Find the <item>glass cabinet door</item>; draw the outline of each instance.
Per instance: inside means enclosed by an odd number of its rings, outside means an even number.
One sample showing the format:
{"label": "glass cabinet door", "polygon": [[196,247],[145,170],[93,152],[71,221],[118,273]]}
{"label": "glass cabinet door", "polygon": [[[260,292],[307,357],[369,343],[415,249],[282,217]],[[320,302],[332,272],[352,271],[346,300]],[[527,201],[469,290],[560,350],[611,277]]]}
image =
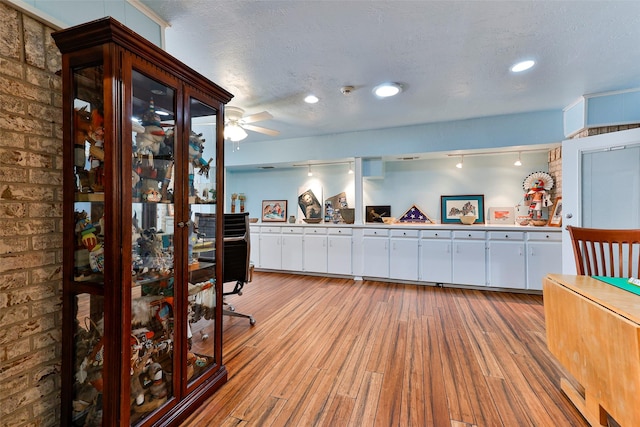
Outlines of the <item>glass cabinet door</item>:
{"label": "glass cabinet door", "polygon": [[74,236],[73,241],[73,282],[87,292],[77,293],[70,300],[75,315],[73,321],[73,402],[71,416],[71,426],[102,426],[102,409],[104,350],[104,298],[100,294],[104,291],[105,275],[105,236],[110,234],[105,228],[104,167],[105,154],[104,147],[103,98],[103,69],[102,65],[73,69],[73,80],[73,188],[65,188],[65,192],[73,193]]}
{"label": "glass cabinet door", "polygon": [[198,100],[191,98],[188,107],[190,114],[188,156],[184,170],[188,172],[188,196],[190,221],[188,253],[189,270],[188,279],[188,303],[186,329],[187,341],[186,369],[188,381],[194,381],[201,376],[213,365],[220,362],[215,360],[216,330],[216,269],[215,254],[216,217],[215,212],[217,199],[216,194],[216,109]]}
{"label": "glass cabinet door", "polygon": [[131,311],[130,422],[134,425],[167,402],[175,393],[174,362],[174,291],[175,287],[174,260],[174,192],[175,102],[175,90],[134,70],[132,74],[132,105],[133,111],[131,145],[122,151],[131,155],[131,210],[132,214],[131,251],[132,262]]}

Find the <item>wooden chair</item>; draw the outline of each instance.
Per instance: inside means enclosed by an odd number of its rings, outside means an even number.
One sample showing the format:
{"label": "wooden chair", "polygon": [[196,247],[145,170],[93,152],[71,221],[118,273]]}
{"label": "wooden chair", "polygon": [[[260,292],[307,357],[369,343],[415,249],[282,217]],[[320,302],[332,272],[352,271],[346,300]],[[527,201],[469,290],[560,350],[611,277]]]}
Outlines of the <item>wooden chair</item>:
{"label": "wooden chair", "polygon": [[571,237],[578,275],[617,277],[638,277],[640,268],[640,229],[606,229],[584,228],[568,226],[567,228]]}

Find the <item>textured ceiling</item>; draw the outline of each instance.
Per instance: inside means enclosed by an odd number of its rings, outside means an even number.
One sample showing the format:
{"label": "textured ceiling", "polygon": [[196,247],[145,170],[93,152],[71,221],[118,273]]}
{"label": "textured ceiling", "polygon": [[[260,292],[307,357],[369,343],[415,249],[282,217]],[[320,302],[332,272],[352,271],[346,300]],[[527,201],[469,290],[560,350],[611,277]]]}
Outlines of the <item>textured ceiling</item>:
{"label": "textured ceiling", "polygon": [[[284,139],[550,109],[560,110],[586,94],[640,87],[640,1],[265,1],[141,0],[172,26],[166,30],[166,47],[168,52],[236,95],[230,104],[243,108],[250,114],[268,110],[275,118],[255,124],[281,131],[276,138],[250,132],[246,142],[275,139]],[[401,82],[405,91],[392,99],[377,100],[370,90],[383,81]],[[537,60],[536,68],[518,75],[511,74],[508,69],[515,62],[529,58]],[[302,99],[310,91],[320,98],[319,104],[307,105]],[[353,85],[357,89],[347,97],[339,91],[343,85]]]}

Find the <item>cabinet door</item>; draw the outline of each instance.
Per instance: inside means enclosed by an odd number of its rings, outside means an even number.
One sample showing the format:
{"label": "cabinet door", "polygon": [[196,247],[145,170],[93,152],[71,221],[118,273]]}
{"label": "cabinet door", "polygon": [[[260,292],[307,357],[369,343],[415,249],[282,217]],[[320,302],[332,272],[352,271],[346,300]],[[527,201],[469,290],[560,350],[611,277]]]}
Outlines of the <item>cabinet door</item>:
{"label": "cabinet door", "polygon": [[281,258],[281,237],[279,233],[265,233],[263,230],[260,235],[260,241],[259,245],[261,268],[279,270],[282,268]]}
{"label": "cabinet door", "polygon": [[256,226],[250,226],[250,260],[256,268],[261,268],[260,257],[260,227]]}
{"label": "cabinet door", "polygon": [[529,241],[527,244],[527,289],[538,290],[542,290],[542,283],[544,276],[550,273],[562,273],[562,246],[561,241],[550,242],[534,241]]}
{"label": "cabinet door", "polygon": [[389,278],[389,240],[387,236],[387,230],[365,230],[363,240],[363,275],[371,277]]}
{"label": "cabinet door", "polygon": [[418,269],[419,249],[418,230],[393,230],[390,240],[389,269],[389,277],[394,279],[418,281]]}
{"label": "cabinet door", "polygon": [[484,232],[473,231],[469,232],[454,232],[454,236],[453,243],[454,247],[453,256],[452,282],[455,284],[461,284],[481,286],[486,286],[486,244],[484,238]]}
{"label": "cabinet door", "polygon": [[525,276],[525,250],[523,241],[516,242],[502,241],[490,241],[488,250],[489,254],[489,266],[488,285],[494,287],[523,289],[526,287]]}
{"label": "cabinet door", "polygon": [[305,229],[303,253],[303,263],[304,271],[308,272],[325,273],[327,272],[327,241],[326,230],[318,228]]}
{"label": "cabinet door", "polygon": [[352,239],[350,235],[328,235],[328,242],[327,265],[327,272],[331,274],[341,274],[348,275],[352,274]]}
{"label": "cabinet door", "polygon": [[303,238],[302,234],[283,234],[281,238],[282,240],[282,258],[281,265],[283,270],[294,271],[303,271]]}
{"label": "cabinet door", "polygon": [[421,240],[420,261],[421,281],[437,283],[452,283],[452,253],[451,249],[452,243],[450,238],[444,239],[435,238],[435,239],[426,238]]}

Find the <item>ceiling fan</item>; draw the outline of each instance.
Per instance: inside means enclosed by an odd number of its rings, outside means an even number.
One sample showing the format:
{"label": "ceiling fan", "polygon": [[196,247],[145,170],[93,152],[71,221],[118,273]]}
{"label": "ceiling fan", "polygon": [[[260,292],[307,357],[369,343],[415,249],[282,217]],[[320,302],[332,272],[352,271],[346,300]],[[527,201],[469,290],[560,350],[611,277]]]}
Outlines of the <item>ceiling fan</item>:
{"label": "ceiling fan", "polygon": [[240,141],[248,136],[245,130],[253,131],[271,136],[277,136],[281,132],[274,130],[250,124],[252,123],[274,118],[271,114],[265,111],[258,113],[244,116],[244,111],[242,108],[231,106],[225,106],[225,126],[224,133],[225,139],[228,139],[234,142]]}

